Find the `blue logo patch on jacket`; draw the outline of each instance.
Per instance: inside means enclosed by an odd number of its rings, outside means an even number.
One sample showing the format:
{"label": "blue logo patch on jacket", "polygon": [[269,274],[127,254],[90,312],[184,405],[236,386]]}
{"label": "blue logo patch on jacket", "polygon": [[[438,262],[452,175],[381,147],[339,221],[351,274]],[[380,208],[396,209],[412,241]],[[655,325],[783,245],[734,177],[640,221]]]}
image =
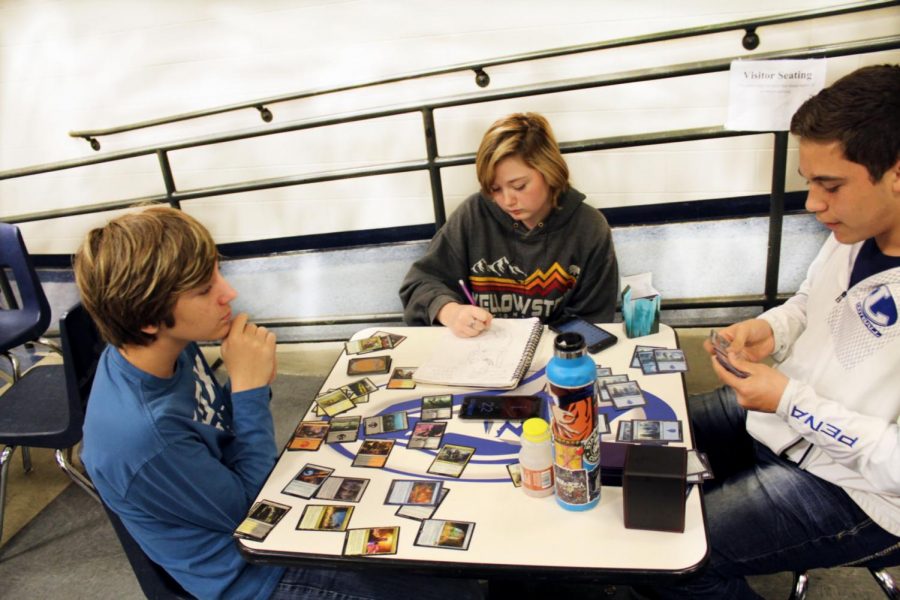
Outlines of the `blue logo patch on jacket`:
{"label": "blue logo patch on jacket", "polygon": [[897,322],[898,314],[896,303],[887,285],[881,285],[870,293],[862,302],[858,302],[856,306],[857,312],[864,325],[877,337],[881,337],[881,332],[877,329],[892,326]]}

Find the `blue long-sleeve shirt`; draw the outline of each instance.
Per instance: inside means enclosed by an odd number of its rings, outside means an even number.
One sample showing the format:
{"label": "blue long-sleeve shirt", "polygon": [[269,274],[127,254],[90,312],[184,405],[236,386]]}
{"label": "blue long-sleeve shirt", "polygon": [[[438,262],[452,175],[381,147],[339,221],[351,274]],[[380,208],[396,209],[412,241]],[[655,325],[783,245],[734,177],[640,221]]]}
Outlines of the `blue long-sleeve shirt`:
{"label": "blue long-sleeve shirt", "polygon": [[282,575],[282,568],[247,564],[240,555],[231,534],[245,516],[277,457],[267,386],[233,394],[216,382],[197,345],[191,343],[179,356],[172,378],[159,378],[134,367],[112,346],[104,351],[97,370],[86,413],[82,459],[102,498],[119,517],[149,557],[166,569],[188,591],[199,598],[268,598]]}

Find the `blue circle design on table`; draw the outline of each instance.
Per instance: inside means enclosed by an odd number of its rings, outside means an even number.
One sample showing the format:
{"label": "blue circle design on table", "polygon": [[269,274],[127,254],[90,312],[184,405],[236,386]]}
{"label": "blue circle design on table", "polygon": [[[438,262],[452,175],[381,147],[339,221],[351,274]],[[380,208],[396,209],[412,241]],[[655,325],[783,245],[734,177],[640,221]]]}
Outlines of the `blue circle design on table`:
{"label": "blue circle design on table", "polygon": [[[493,465],[497,464],[506,465],[517,461],[520,445],[500,438],[500,436],[508,432],[518,439],[522,432],[522,422],[484,421],[485,432],[493,431],[495,440],[450,432],[444,434],[443,443],[472,447],[476,450],[467,467],[478,464]],[[402,441],[405,445],[421,411],[421,397],[398,402],[385,407],[372,417],[402,411],[407,411],[409,429],[405,431],[379,434],[371,439],[392,439],[398,444]],[[381,470],[408,477],[443,479],[443,480],[491,483],[509,483],[509,477],[498,478],[452,477],[404,470],[386,466]],[[646,403],[643,409],[647,419],[672,420],[676,418],[674,411],[663,400],[651,393],[643,391]],[[485,390],[452,395],[454,407],[458,409],[464,398],[470,395],[500,395],[510,390]],[[626,410],[619,411],[613,407],[601,407],[600,412],[605,414],[612,430],[615,419],[624,414]],[[353,461],[356,455],[340,444],[333,444],[330,448]],[[536,381],[544,375],[543,368],[522,381],[520,387]],[[542,390],[532,394],[542,398],[546,403],[550,396]],[[424,449],[416,449],[436,457],[438,450]]]}

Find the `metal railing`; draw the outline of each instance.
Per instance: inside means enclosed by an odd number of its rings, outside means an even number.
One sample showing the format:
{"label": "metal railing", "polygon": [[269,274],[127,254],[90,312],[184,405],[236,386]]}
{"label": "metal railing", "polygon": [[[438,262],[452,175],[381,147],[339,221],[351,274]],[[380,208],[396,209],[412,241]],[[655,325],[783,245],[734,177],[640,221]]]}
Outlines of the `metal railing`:
{"label": "metal railing", "polygon": [[[440,171],[444,168],[476,163],[474,153],[439,157],[434,119],[434,110],[533,96],[727,71],[735,57],[701,61],[529,85],[494,91],[486,91],[305,120],[273,126],[259,127],[65,161],[0,172],[0,181],[152,155],[157,157],[165,190],[162,194],[10,216],[2,220],[12,223],[23,223],[127,208],[137,203],[167,203],[177,208],[185,201],[202,198],[344,179],[428,170],[430,178],[435,223],[438,228],[446,221]],[[417,112],[421,114],[426,152],[425,159],[300,175],[245,181],[239,183],[181,190],[177,188],[168,157],[174,151],[354,122],[358,122]],[[663,303],[665,309],[755,306],[770,307],[782,301],[777,292],[782,224],[784,208],[786,151],[788,136],[783,132],[771,132],[773,136],[773,170],[769,212],[769,238],[764,293],[760,295],[724,298],[672,299]],[[764,132],[727,131],[720,126],[565,142],[560,144],[563,153],[573,153],[747,135],[759,135]],[[757,60],[827,58],[900,49],[900,34],[886,37],[753,55]],[[322,325],[399,320],[399,314],[358,315],[270,321],[274,326]],[[806,18],[819,18],[825,13],[841,14],[833,11],[809,11],[767,18],[769,23],[797,19],[800,14],[815,14]],[[870,10],[900,3],[895,1],[847,5],[842,11]],[[736,23],[697,28],[690,31],[709,33],[737,27]],[[686,29],[657,35],[687,36]],[[546,53],[537,53],[532,59],[547,57]]]}
{"label": "metal railing", "polygon": [[272,122],[273,114],[269,107],[275,104],[330,94],[462,72],[471,71],[475,74],[475,82],[478,87],[485,88],[491,83],[487,68],[584,53],[735,31],[744,31],[742,46],[747,50],[755,50],[761,42],[757,30],[762,27],[842,15],[888,7],[899,3],[895,0],[876,0],[782,14],[666,31],[506,56],[395,75],[389,77],[318,89],[311,89],[179,114],[108,128],[70,131],[69,136],[87,140],[93,149],[99,151],[101,146],[98,138],[163,125],[248,109],[256,109],[264,122]]}
{"label": "metal railing", "polygon": [[[460,95],[446,98],[397,105],[299,121],[272,127],[259,127],[222,134],[211,135],[116,152],[0,172],[0,181],[153,155],[157,156],[166,193],[10,216],[3,219],[13,224],[129,208],[138,203],[167,203],[175,207],[188,200],[337,180],[427,170],[430,176],[436,226],[441,227],[446,220],[440,174],[441,168],[474,164],[474,153],[440,157],[437,151],[437,137],[433,116],[435,110],[504,100],[727,71],[735,57],[722,58],[523,86],[501,90]],[[170,152],[248,139],[407,114],[417,112],[422,115],[426,152],[425,159],[300,175],[247,181],[238,183],[183,190],[178,190],[168,158]],[[577,152],[669,143],[733,135],[757,135],[761,132],[726,132],[719,127],[702,130],[648,133],[610,138],[577,141],[560,144],[564,152]],[[758,60],[827,58],[900,49],[900,34],[886,37],[792,50],[775,51],[756,55]]]}

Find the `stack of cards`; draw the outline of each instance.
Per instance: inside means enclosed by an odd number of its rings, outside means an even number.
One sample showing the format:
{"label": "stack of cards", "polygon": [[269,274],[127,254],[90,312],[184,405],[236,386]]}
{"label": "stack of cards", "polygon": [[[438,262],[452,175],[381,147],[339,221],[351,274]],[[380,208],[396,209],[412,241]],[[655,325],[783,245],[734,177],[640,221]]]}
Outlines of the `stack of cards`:
{"label": "stack of cards", "polygon": [[392,480],[384,503],[388,505],[413,505],[420,506],[425,505],[433,507],[438,503],[441,497],[442,481],[414,480]]}
{"label": "stack of cards", "polygon": [[364,418],[364,428],[367,436],[377,434],[404,431],[408,428],[408,420],[406,411],[398,411],[398,412]]}
{"label": "stack of cards", "polygon": [[281,504],[267,500],[263,500],[253,504],[246,518],[242,521],[234,532],[234,536],[261,542],[292,507]]}
{"label": "stack of cards", "polygon": [[381,468],[384,467],[395,443],[393,440],[380,440],[368,439],[362,442],[352,463],[353,467]]}
{"label": "stack of cards", "polygon": [[283,490],[283,493],[301,498],[308,499],[313,496],[323,483],[333,473],[334,469],[312,464],[307,464],[299,471]]}
{"label": "stack of cards", "polygon": [[374,528],[356,529],[347,530],[342,554],[346,556],[367,556],[396,554],[399,538],[399,527],[372,527]]}
{"label": "stack of cards", "polygon": [[377,391],[378,387],[368,378],[363,378],[350,383],[340,388],[351,400],[356,405],[369,402],[369,394]]}
{"label": "stack of cards", "polygon": [[687,453],[686,481],[689,483],[700,483],[704,480],[713,478],[713,474],[707,457],[704,453],[691,449]]}
{"label": "stack of cards", "polygon": [[710,332],[710,341],[716,353],[716,358],[721,366],[736,376],[742,378],[747,378],[750,374],[735,367],[730,361],[728,357],[728,349],[731,343],[712,329]]}
{"label": "stack of cards", "polygon": [[516,463],[511,463],[506,465],[507,470],[509,474],[512,484],[516,487],[521,487],[522,483],[521,469],[520,465],[517,461]]}
{"label": "stack of cards", "polygon": [[337,389],[321,394],[315,398],[316,408],[315,412],[318,415],[324,414],[332,417],[347,411],[355,407],[356,405],[343,389]]}
{"label": "stack of cards", "polygon": [[352,340],[345,343],[345,350],[348,355],[363,354],[385,349],[392,349],[399,345],[407,337],[400,335],[382,331],[378,331],[370,337],[358,340]]}
{"label": "stack of cards", "polygon": [[619,420],[616,441],[623,442],[658,444],[667,444],[671,442],[683,442],[682,425],[681,421],[675,420]]}
{"label": "stack of cards", "polygon": [[624,410],[646,405],[646,400],[640,387],[636,381],[630,381],[626,375],[610,375],[597,378],[600,386],[600,396],[601,400],[609,402],[611,401],[617,410]]}
{"label": "stack of cards", "polygon": [[287,450],[299,450],[314,451],[318,450],[325,438],[330,428],[330,423],[323,421],[301,421],[297,426],[292,436],[287,445]]}
{"label": "stack of cards", "polygon": [[336,531],[346,531],[349,521],[354,509],[354,506],[322,505],[318,505],[311,504],[305,506],[304,510],[296,527],[297,530]]}
{"label": "stack of cards", "polygon": [[434,505],[422,504],[418,505],[414,504],[400,505],[394,515],[418,521],[422,521],[433,517],[437,509],[446,496],[449,490],[446,486],[441,486],[437,501]]}
{"label": "stack of cards", "polygon": [[359,502],[369,483],[369,479],[331,476],[324,481],[316,492],[315,497],[319,499],[352,502],[356,503]]}
{"label": "stack of cards", "polygon": [[347,375],[353,376],[358,375],[384,374],[390,371],[392,360],[390,356],[374,356],[372,357],[360,357],[349,359],[347,370]]}
{"label": "stack of cards", "polygon": [[468,550],[475,525],[473,522],[451,521],[447,520],[425,519],[421,524],[414,545],[421,546],[459,550]]}
{"label": "stack of cards", "polygon": [[424,421],[452,419],[452,395],[447,394],[445,395],[422,396],[421,414],[420,419]]}
{"label": "stack of cards", "polygon": [[435,449],[439,448],[448,423],[441,421],[432,422],[428,421],[418,421],[414,427],[410,438],[407,444],[407,449]]}
{"label": "stack of cards", "polygon": [[396,367],[393,371],[387,385],[387,389],[413,389],[416,387],[416,383],[413,377],[416,369],[408,367]]}
{"label": "stack of cards", "polygon": [[467,464],[475,452],[475,448],[471,447],[449,444],[445,444],[436,455],[427,472],[433,474],[455,477],[460,477]]}
{"label": "stack of cards", "polygon": [[688,370],[686,359],[682,350],[639,345],[635,347],[630,366],[634,368],[641,368],[643,374],[647,375],[677,372],[684,372]]}
{"label": "stack of cards", "polygon": [[346,443],[353,442],[358,439],[359,429],[361,418],[360,416],[344,416],[331,419],[329,429],[325,440],[327,444]]}
{"label": "stack of cards", "polygon": [[364,378],[352,382],[337,389],[325,392],[316,397],[313,409],[316,416],[328,415],[333,416],[349,410],[355,406],[369,401],[369,394],[377,391],[378,387],[368,378]]}

